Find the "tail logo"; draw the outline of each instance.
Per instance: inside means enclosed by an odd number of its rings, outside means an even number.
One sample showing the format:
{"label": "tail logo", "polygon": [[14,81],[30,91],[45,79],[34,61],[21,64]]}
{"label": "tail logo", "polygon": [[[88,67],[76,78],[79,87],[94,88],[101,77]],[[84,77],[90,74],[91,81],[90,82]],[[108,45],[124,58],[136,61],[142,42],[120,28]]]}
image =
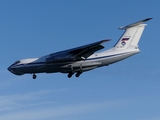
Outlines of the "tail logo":
{"label": "tail logo", "polygon": [[124,46],[126,45],[126,41],[127,41],[131,38],[122,38],[121,42],[122,41],[121,43],[123,47]]}

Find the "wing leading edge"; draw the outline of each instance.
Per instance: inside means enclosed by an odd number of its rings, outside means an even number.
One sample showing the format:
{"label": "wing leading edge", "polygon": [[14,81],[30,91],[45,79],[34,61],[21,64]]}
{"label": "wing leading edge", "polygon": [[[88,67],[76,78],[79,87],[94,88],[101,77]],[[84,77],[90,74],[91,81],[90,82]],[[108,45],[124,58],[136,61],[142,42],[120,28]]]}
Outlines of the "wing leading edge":
{"label": "wing leading edge", "polygon": [[105,42],[111,41],[108,38],[107,40],[103,40],[93,43],[86,45],[71,49],[59,52],[54,53],[49,55],[49,56],[46,60],[47,63],[64,62],[63,61],[67,62],[72,61],[86,60],[85,59],[87,58],[97,51],[102,49],[105,47],[101,45]]}

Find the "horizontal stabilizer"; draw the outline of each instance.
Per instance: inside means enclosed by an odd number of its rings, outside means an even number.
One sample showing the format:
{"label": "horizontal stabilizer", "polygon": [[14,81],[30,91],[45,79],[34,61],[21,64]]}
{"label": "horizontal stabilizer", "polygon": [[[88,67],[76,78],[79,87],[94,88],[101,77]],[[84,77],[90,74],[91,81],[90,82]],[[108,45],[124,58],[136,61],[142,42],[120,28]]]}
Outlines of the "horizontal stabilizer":
{"label": "horizontal stabilizer", "polygon": [[151,20],[153,18],[148,18],[134,23],[132,24],[126,25],[128,26],[123,26],[118,29],[123,30],[136,26],[137,26],[144,23],[145,22]]}

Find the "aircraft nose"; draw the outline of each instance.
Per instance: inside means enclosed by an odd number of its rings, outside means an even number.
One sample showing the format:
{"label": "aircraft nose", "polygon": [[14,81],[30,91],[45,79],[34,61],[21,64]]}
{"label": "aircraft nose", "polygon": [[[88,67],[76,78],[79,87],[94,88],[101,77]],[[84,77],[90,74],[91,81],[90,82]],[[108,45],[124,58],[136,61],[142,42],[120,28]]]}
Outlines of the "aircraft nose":
{"label": "aircraft nose", "polygon": [[23,75],[24,73],[20,71],[16,70],[18,69],[16,68],[12,65],[10,66],[6,69],[9,69],[7,70],[16,75]]}
{"label": "aircraft nose", "polygon": [[9,70],[7,71],[13,72],[12,68],[11,67],[10,65],[7,69]]}
{"label": "aircraft nose", "polygon": [[9,71],[14,74],[15,74],[15,68],[12,67],[12,65],[7,68],[8,70]]}

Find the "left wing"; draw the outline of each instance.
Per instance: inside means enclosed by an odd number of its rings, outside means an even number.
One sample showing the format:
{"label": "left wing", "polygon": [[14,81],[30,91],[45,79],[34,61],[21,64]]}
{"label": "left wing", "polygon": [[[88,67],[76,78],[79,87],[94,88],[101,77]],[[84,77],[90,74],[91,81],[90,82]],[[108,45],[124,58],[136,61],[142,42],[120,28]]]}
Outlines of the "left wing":
{"label": "left wing", "polygon": [[109,39],[107,40],[103,40],[93,43],[79,47],[63,51],[51,54],[49,56],[46,60],[47,63],[61,62],[65,61],[67,62],[71,61],[75,61],[84,60],[90,56],[95,52],[104,48],[105,47],[101,45],[102,43],[110,41],[109,40]]}

